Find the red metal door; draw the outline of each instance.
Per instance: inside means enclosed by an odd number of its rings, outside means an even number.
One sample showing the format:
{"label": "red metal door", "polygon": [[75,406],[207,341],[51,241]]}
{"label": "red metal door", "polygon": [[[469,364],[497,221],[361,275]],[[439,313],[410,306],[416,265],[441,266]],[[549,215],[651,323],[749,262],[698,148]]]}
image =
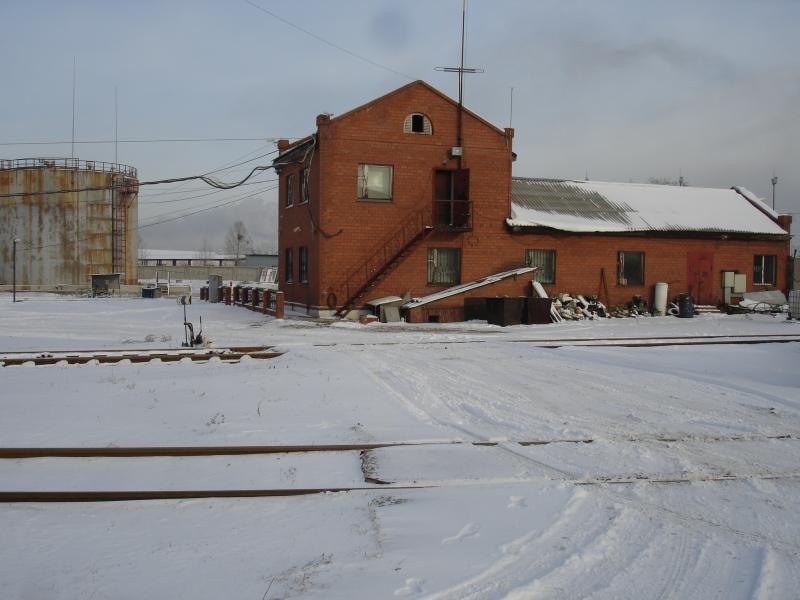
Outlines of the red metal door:
{"label": "red metal door", "polygon": [[689,292],[694,298],[697,304],[713,304],[713,252],[689,252],[687,255],[687,279]]}

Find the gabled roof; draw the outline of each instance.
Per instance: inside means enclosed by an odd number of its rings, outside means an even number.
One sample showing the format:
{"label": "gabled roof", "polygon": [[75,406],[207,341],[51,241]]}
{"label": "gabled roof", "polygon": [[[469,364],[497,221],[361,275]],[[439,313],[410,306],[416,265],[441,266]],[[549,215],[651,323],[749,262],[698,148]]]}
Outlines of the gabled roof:
{"label": "gabled roof", "polygon": [[[368,102],[352,109],[335,117],[331,117],[331,122],[344,119],[353,114],[362,111],[396,95],[398,95],[413,87],[423,87],[458,108],[458,102],[426,82],[422,80],[415,80]],[[464,113],[469,115],[501,135],[505,135],[505,131],[465,107],[462,107]]]}
{"label": "gabled roof", "polygon": [[[420,86],[438,96],[456,107],[459,103],[424,81],[420,80],[416,80],[405,85],[335,117],[331,117],[330,121],[333,122],[344,119],[356,113],[367,109],[391,97],[402,93],[412,87]],[[276,157],[272,163],[278,165],[285,162],[299,151],[304,150],[314,142],[314,134],[293,143]],[[493,130],[500,135],[505,135],[505,131],[498,127],[466,108],[463,108],[464,113],[472,117]]]}
{"label": "gabled roof", "polygon": [[498,273],[473,281],[455,286],[420,298],[416,298],[409,302],[403,305],[403,308],[410,309],[453,296],[475,289],[501,281],[509,277],[533,272],[539,267],[521,267]]}
{"label": "gabled roof", "polygon": [[629,183],[519,178],[512,178],[512,195],[511,216],[506,222],[513,228],[545,228],[570,232],[691,232],[732,233],[783,236],[788,234],[776,223],[778,215],[761,200],[744,188],[721,189]]}

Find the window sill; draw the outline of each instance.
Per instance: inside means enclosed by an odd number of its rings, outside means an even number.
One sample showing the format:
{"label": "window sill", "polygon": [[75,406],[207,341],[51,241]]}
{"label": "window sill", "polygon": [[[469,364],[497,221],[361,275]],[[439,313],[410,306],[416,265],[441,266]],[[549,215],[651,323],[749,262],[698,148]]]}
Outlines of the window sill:
{"label": "window sill", "polygon": [[387,204],[391,204],[393,200],[392,198],[385,199],[365,198],[357,198],[357,202],[374,203]]}

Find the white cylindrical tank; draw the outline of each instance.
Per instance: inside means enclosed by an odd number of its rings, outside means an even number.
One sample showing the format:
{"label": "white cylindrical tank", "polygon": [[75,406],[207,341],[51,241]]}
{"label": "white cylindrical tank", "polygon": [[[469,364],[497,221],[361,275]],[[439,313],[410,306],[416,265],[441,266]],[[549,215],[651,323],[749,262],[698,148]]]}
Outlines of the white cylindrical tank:
{"label": "white cylindrical tank", "polygon": [[654,315],[659,316],[664,316],[666,312],[668,289],[668,284],[664,282],[655,283],[654,311]]}

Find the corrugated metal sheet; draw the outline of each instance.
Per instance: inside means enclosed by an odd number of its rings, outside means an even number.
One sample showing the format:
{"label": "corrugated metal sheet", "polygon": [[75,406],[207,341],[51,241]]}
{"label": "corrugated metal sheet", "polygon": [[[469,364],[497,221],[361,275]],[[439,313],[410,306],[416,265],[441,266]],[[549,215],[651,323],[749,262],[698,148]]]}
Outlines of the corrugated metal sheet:
{"label": "corrugated metal sheet", "polygon": [[512,178],[512,214],[507,223],[513,227],[541,227],[573,232],[644,232],[648,231],[741,233],[765,235],[786,235],[771,216],[773,212],[744,188],[724,189],[543,179]]}

